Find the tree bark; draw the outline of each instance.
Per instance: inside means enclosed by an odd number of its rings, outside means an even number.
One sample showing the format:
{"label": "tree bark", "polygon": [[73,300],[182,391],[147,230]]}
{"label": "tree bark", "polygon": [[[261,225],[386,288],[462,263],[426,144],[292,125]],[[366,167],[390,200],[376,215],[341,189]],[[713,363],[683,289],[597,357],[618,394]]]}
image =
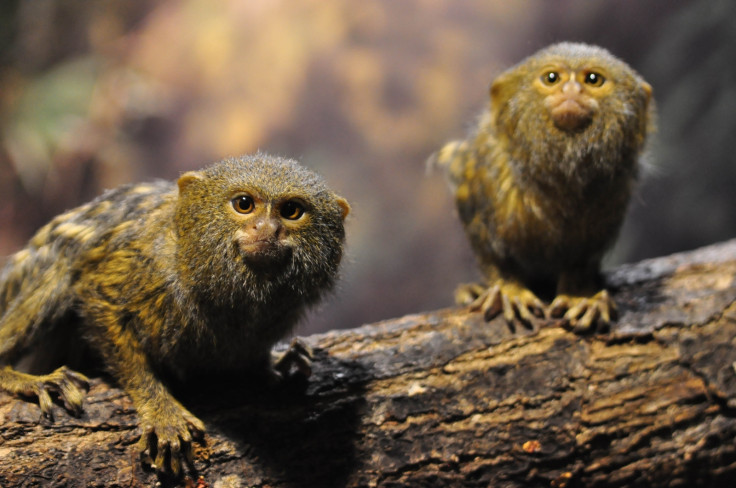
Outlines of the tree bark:
{"label": "tree bark", "polygon": [[[652,487],[729,486],[736,475],[736,248],[736,240],[694,251],[623,266],[606,275],[619,309],[619,318],[609,333],[580,337],[551,322],[532,330],[510,330],[499,318],[486,324],[478,314],[453,308],[303,338],[314,350],[314,373],[305,387],[229,387],[227,382],[190,393],[183,402],[207,424],[205,443],[195,445],[195,470],[177,482],[182,485],[220,487],[530,486],[641,486]],[[136,452],[137,420],[129,398],[106,379],[93,380],[83,415],[75,419],[58,408],[55,422],[41,421],[37,404],[0,393],[0,486],[151,486],[158,477],[140,466]]]}

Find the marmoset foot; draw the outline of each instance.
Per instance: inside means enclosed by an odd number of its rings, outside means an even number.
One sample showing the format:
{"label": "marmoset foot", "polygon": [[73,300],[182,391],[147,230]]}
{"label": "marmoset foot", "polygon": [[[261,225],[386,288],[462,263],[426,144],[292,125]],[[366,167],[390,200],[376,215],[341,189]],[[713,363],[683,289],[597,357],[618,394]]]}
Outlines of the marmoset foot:
{"label": "marmoset foot", "polygon": [[13,393],[28,396],[37,396],[41,410],[44,416],[53,420],[52,406],[53,404],[51,394],[55,394],[63,404],[65,409],[73,415],[77,416],[82,413],[84,396],[83,390],[89,389],[89,381],[87,377],[66,367],[62,366],[49,374],[43,375],[34,375],[16,371],[9,367],[0,370],[0,389]]}
{"label": "marmoset foot", "polygon": [[501,313],[509,326],[513,327],[515,322],[519,321],[527,327],[532,327],[535,319],[543,317],[544,305],[536,295],[521,284],[511,281],[499,280],[489,287],[478,284],[471,284],[461,285],[456,291],[455,296],[458,303],[468,305],[472,311],[481,311],[486,321],[490,321]]}
{"label": "marmoset foot", "polygon": [[584,333],[594,331],[605,331],[610,325],[611,321],[616,319],[617,311],[615,303],[606,290],[602,290],[591,297],[562,294],[557,296],[548,309],[548,315],[552,318],[562,318],[566,326],[570,327],[575,333]]}

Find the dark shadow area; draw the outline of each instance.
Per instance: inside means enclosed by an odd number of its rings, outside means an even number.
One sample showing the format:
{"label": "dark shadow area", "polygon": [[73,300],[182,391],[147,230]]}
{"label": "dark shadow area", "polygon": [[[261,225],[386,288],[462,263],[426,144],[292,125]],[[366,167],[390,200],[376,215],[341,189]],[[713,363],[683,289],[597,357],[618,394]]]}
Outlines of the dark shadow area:
{"label": "dark shadow area", "polygon": [[231,381],[214,381],[197,390],[196,394],[182,397],[192,412],[204,421],[210,434],[220,434],[236,442],[239,446],[238,459],[228,459],[226,454],[214,452],[208,460],[210,464],[234,463],[240,473],[262,472],[279,485],[328,488],[344,486],[356,465],[359,423],[365,407],[365,385],[370,375],[365,364],[331,358],[322,350],[315,350],[314,354],[313,375],[307,380],[285,381],[269,387],[264,381],[254,378]]}

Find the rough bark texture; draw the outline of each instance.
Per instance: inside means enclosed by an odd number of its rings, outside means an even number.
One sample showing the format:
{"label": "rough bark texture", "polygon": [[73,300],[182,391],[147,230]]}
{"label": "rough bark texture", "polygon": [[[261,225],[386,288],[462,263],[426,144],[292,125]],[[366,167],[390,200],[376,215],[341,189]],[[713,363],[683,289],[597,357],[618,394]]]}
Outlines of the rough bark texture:
{"label": "rough bark texture", "polygon": [[[463,309],[447,309],[304,338],[315,350],[314,374],[305,388],[258,389],[223,385],[196,393],[185,402],[209,428],[204,445],[195,446],[197,472],[180,481],[181,485],[262,487],[463,486],[663,486],[729,486],[736,474],[736,240],[694,251],[621,267],[607,276],[620,308],[620,318],[609,334],[581,337],[549,323],[536,330],[510,330],[498,320],[488,323]],[[156,475],[140,468],[136,453],[136,416],[128,397],[105,380],[94,380],[82,418],[72,418],[59,409],[55,422],[41,421],[38,405],[0,393],[0,486],[149,486],[157,481]]]}

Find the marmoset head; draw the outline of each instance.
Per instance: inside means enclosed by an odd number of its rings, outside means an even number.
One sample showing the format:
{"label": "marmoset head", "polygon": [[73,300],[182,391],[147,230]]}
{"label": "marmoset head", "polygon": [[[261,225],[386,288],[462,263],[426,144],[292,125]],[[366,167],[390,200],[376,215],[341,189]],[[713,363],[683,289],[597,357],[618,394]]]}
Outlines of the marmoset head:
{"label": "marmoset head", "polygon": [[200,283],[218,275],[229,276],[233,282],[254,288],[254,281],[268,280],[269,284],[259,283],[260,288],[291,282],[296,289],[302,286],[321,289],[330,286],[335,277],[342,254],[345,234],[343,222],[351,209],[346,200],[329,190],[321,177],[292,160],[257,154],[252,156],[223,160],[202,170],[184,173],[178,180],[179,196],[177,211],[177,229],[186,259],[192,269],[207,270],[208,276],[199,276]]}
{"label": "marmoset head", "polygon": [[509,138],[512,147],[517,148],[516,160],[529,162],[531,169],[551,160],[558,161],[560,169],[571,175],[575,172],[586,173],[591,169],[611,170],[610,163],[632,162],[643,146],[654,120],[654,106],[651,86],[630,67],[603,48],[577,43],[566,42],[548,46],[500,75],[491,86],[491,112],[496,129],[500,136]]}

